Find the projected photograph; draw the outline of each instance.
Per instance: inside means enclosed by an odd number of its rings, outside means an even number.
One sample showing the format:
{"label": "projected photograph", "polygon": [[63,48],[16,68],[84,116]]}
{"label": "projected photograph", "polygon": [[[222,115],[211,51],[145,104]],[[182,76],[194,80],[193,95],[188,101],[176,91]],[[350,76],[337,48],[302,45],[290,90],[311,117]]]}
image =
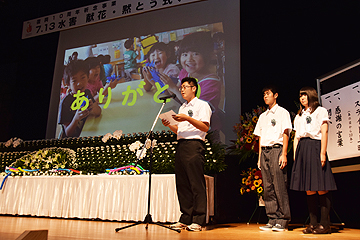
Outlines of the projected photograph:
{"label": "projected photograph", "polygon": [[[108,42],[94,44],[70,49],[66,49],[63,61],[63,74],[61,83],[56,134],[57,138],[87,136],[97,136],[112,133],[116,130],[121,130],[125,133],[148,132],[163,102],[159,97],[175,95],[176,97],[167,99],[162,113],[172,110],[176,113],[184,101],[179,90],[182,78],[190,76],[197,79],[199,86],[197,97],[208,102],[213,112],[210,131],[214,131],[219,140],[223,134],[221,122],[224,117],[225,103],[225,47],[223,23],[214,23],[205,25],[173,30],[144,36],[133,36],[129,38]],[[154,131],[169,130],[159,122],[155,126]]]}

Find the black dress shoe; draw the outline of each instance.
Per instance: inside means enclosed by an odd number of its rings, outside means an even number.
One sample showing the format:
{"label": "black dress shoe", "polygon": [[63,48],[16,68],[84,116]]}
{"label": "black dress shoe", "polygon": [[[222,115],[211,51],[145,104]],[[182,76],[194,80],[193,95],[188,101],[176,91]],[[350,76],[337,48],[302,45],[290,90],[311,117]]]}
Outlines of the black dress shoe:
{"label": "black dress shoe", "polygon": [[324,227],[324,226],[320,224],[313,230],[313,234],[331,234],[331,230],[330,226]]}
{"label": "black dress shoe", "polygon": [[305,234],[309,234],[313,233],[313,230],[317,227],[315,226],[310,224],[307,228],[303,230],[304,235]]}

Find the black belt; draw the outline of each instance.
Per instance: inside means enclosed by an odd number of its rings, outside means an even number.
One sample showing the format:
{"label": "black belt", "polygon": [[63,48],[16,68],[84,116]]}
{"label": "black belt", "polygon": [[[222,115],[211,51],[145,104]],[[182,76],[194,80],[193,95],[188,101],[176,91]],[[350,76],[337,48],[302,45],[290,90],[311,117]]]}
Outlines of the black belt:
{"label": "black belt", "polygon": [[275,148],[279,148],[283,146],[280,144],[275,144],[271,146],[262,146],[261,149],[264,150],[269,150]]}

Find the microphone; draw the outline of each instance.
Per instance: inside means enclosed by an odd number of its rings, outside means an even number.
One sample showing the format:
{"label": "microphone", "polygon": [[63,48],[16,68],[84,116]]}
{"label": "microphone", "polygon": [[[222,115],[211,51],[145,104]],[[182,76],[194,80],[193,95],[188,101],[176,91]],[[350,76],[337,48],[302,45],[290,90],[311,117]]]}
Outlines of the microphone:
{"label": "microphone", "polygon": [[171,98],[175,98],[176,96],[176,94],[172,94],[172,95],[161,97],[160,96],[159,100],[165,100]]}

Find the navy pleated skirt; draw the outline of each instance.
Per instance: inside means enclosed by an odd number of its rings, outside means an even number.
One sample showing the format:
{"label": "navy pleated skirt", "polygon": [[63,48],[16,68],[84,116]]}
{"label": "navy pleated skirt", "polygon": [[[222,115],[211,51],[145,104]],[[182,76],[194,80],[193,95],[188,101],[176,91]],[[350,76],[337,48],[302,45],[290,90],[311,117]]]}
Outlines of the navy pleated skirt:
{"label": "navy pleated skirt", "polygon": [[298,191],[330,191],[337,190],[336,184],[334,178],[329,161],[327,159],[324,167],[321,166],[320,154],[321,148],[321,141],[309,138],[301,138],[298,144],[295,155],[295,161],[293,165],[291,178],[290,189]]}

